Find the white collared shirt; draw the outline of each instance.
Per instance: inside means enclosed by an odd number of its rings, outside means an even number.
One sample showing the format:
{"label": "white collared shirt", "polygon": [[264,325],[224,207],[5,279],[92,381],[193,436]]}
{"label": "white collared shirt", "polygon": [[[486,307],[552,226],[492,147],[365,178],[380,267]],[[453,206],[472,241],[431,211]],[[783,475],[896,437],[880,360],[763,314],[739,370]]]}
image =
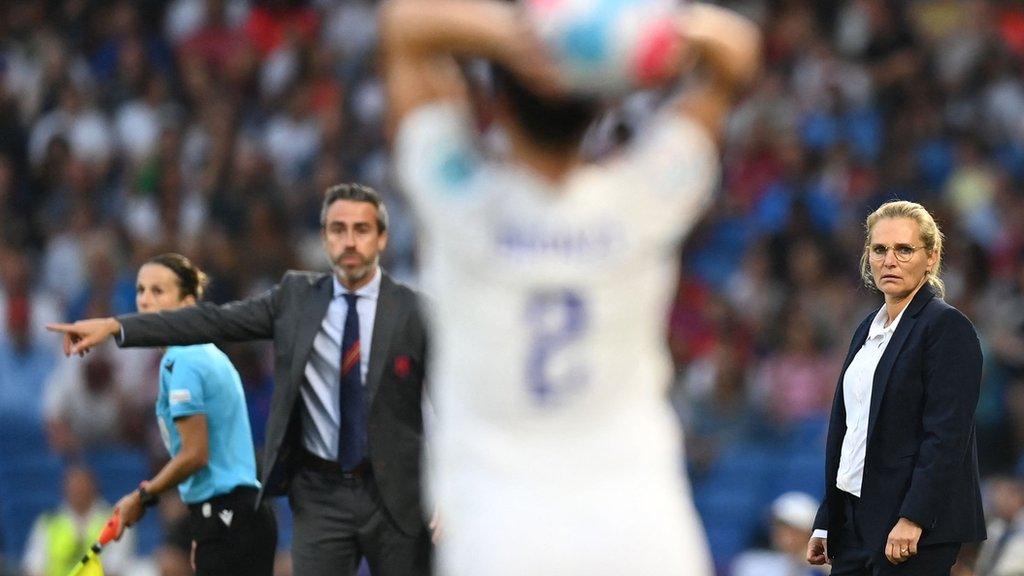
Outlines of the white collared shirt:
{"label": "white collared shirt", "polygon": [[[843,397],[846,415],[846,430],[841,449],[839,467],[836,482],[836,488],[860,498],[864,467],[869,417],[874,376],[881,358],[906,309],[906,306],[889,325],[885,326],[887,315],[884,304],[876,314],[870,326],[867,338],[851,362],[843,376]],[[812,536],[823,538],[827,536],[827,530],[817,529]]]}
{"label": "white collared shirt", "polygon": [[871,399],[874,376],[879,362],[906,309],[902,310],[890,324],[885,326],[887,315],[884,304],[872,321],[866,341],[857,353],[844,374],[843,387],[843,396],[846,414],[846,432],[842,443],[836,487],[855,496],[860,497],[864,466]]}
{"label": "white collared shirt", "polygon": [[[304,370],[305,380],[300,391],[305,410],[302,411],[302,442],[305,449],[322,458],[329,460],[337,460],[340,420],[340,365],[343,330],[349,306],[343,295],[348,291],[333,274],[333,297],[314,339],[312,351]],[[371,281],[356,291],[358,298],[356,303],[359,320],[360,352],[360,371],[362,384],[366,384],[377,303],[381,282],[381,271],[377,268]]]}

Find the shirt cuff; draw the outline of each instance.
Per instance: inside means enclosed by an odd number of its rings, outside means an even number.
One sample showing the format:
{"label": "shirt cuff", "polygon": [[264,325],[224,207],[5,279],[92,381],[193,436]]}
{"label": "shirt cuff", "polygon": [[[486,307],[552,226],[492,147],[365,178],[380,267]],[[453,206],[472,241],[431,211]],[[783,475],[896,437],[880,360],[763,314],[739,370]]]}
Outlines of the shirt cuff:
{"label": "shirt cuff", "polygon": [[828,531],[824,529],[815,529],[812,534],[812,538],[820,538],[827,539]]}
{"label": "shirt cuff", "polygon": [[119,335],[115,337],[115,341],[118,346],[122,346],[125,340],[125,333],[124,329],[123,324],[119,324]]}

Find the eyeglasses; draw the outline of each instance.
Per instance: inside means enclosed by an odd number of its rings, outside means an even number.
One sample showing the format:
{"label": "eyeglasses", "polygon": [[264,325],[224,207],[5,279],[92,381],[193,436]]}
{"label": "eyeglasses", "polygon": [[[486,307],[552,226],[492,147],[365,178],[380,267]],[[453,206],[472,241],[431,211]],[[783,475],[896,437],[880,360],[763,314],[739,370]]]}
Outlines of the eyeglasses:
{"label": "eyeglasses", "polygon": [[890,246],[882,244],[874,244],[869,247],[869,256],[870,260],[878,262],[884,260],[890,249],[892,250],[895,257],[898,261],[904,263],[909,262],[917,250],[926,249],[925,245],[916,247],[905,244],[897,244]]}

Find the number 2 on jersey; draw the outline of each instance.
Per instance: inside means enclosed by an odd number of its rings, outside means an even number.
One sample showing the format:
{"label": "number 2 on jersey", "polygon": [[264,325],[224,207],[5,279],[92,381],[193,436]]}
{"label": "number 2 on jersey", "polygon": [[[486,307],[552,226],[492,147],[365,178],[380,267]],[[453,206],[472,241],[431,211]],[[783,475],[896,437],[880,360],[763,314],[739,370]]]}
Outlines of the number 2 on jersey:
{"label": "number 2 on jersey", "polygon": [[587,327],[588,320],[584,303],[577,293],[570,291],[557,291],[533,294],[526,303],[526,319],[530,327],[531,342],[527,362],[527,379],[531,396],[537,404],[546,405],[556,403],[560,395],[584,386],[588,378],[586,367],[564,357],[567,348],[580,339]]}

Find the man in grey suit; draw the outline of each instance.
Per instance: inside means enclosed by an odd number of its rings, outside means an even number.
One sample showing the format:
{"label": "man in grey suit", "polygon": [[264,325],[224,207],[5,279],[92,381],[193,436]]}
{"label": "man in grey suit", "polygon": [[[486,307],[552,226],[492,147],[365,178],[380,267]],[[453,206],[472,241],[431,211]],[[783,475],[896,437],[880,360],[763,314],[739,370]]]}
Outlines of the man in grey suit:
{"label": "man in grey suit", "polygon": [[113,335],[121,347],[183,345],[208,342],[273,339],[275,351],[275,387],[267,429],[260,496],[287,493],[294,513],[293,561],[296,576],[351,575],[364,556],[375,576],[429,574],[431,546],[420,501],[420,464],[422,445],[421,395],[426,353],[426,335],[416,293],[395,282],[379,266],[379,254],[387,245],[387,211],[376,191],[357,184],[343,184],[327,189],[321,211],[322,241],[335,273],[288,272],[279,284],[258,297],[222,305],[204,304],[170,312],[87,320],[48,327],[63,333],[65,354],[82,354]]}

